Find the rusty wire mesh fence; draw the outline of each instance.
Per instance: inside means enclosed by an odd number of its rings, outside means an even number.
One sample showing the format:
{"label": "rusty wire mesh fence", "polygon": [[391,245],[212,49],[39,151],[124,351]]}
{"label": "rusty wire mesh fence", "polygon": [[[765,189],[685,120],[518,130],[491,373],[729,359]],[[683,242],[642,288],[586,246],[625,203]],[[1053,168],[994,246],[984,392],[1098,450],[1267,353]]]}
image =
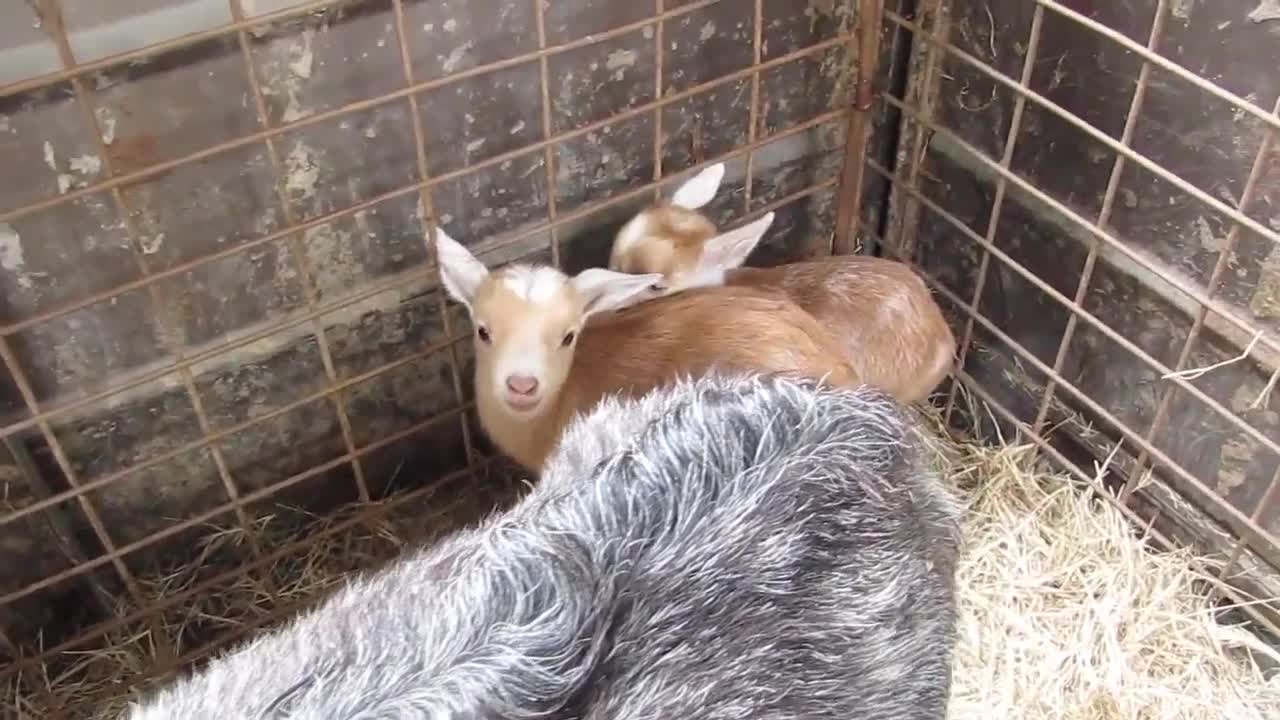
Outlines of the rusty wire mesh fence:
{"label": "rusty wire mesh fence", "polygon": [[863,240],[919,264],[960,334],[960,366],[943,401],[950,417],[965,392],[988,404],[990,417],[952,418],[981,435],[1017,430],[1082,480],[1093,482],[1165,545],[1192,544],[1221,560],[1210,572],[1223,596],[1274,632],[1280,617],[1280,550],[1280,399],[1276,392],[1280,353],[1280,157],[1274,145],[1280,89],[1274,70],[1280,60],[1280,22],[1256,2],[1188,3],[1163,0],[1101,4],[1049,0],[888,2],[883,16],[881,74],[872,112],[877,128],[859,175],[863,200],[857,228]]}
{"label": "rusty wire mesh fence", "polygon": [[825,252],[830,243],[858,42],[853,3],[828,2],[800,8],[786,0],[654,0],[632,3],[513,0],[142,0],[106,5],[88,0],[4,0],[0,55],[0,274],[5,304],[0,329],[4,502],[0,513],[0,707],[28,718],[109,715],[132,692],[313,601],[341,572],[378,564],[405,543],[450,529],[512,495],[471,414],[466,316],[439,293],[427,235],[438,222],[494,263],[539,258],[572,270],[603,262],[615,227],[680,178],[715,161],[728,163],[725,188],[710,210],[724,224],[778,211],[769,258]]}
{"label": "rusty wire mesh fence", "polygon": [[[0,705],[30,717],[87,717],[316,599],[343,571],[372,566],[503,501],[514,491],[471,416],[466,318],[438,289],[427,236],[438,222],[492,263],[540,258],[572,271],[605,262],[613,229],[688,173],[724,160],[729,173],[709,213],[724,226],[779,212],[758,264],[826,253],[876,250],[917,264],[963,340],[959,368],[938,400],[960,430],[987,438],[1015,428],[1086,482],[1100,481],[1159,540],[1218,552],[1224,598],[1280,597],[1280,399],[1280,179],[1274,146],[1280,30],[1244,0],[1210,4],[1135,0],[1104,8],[1053,0],[655,0],[622,4],[593,0],[138,0],[114,5],[84,0],[4,0],[0,47],[0,333],[3,502],[0,513]],[[1276,629],[1275,607],[1253,602],[1246,612]],[[974,415],[969,396],[992,408]]]}

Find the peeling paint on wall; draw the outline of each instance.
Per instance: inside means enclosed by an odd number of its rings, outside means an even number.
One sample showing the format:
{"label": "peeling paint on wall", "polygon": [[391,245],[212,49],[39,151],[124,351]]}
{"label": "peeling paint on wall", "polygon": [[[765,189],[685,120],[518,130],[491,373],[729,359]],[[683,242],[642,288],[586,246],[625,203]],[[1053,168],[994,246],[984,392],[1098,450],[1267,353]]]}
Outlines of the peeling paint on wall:
{"label": "peeling paint on wall", "polygon": [[20,286],[28,290],[32,288],[33,284],[29,276],[24,271],[25,261],[21,238],[11,225],[4,223],[0,223],[0,267],[15,276]]}
{"label": "peeling paint on wall", "polygon": [[82,155],[70,158],[69,162],[69,166],[72,172],[82,174],[96,175],[102,171],[102,162],[100,157],[96,155]]}
{"label": "peeling paint on wall", "polygon": [[1249,305],[1250,310],[1257,316],[1274,320],[1280,320],[1280,245],[1273,248],[1261,265],[1257,284]]}
{"label": "peeling paint on wall", "polygon": [[1194,10],[1198,0],[1170,0],[1169,6],[1169,10],[1172,16],[1183,21],[1189,21]]}
{"label": "peeling paint on wall", "polygon": [[1260,23],[1269,21],[1280,20],[1280,0],[1261,0],[1258,6],[1248,15],[1248,19],[1255,23]]}
{"label": "peeling paint on wall", "polygon": [[314,159],[312,149],[300,141],[296,141],[286,158],[286,189],[294,198],[305,199],[315,195],[316,187],[319,177],[319,168]]}
{"label": "peeling paint on wall", "polygon": [[442,62],[442,67],[445,73],[452,73],[458,70],[467,53],[473,46],[473,41],[468,41],[452,49]]}

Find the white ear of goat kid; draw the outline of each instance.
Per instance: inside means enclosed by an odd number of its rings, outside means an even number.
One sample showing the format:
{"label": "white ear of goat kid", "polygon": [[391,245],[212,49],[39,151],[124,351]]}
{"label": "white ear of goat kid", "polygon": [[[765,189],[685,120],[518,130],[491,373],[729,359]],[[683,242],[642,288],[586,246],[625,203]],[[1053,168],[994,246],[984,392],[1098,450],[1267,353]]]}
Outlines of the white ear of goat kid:
{"label": "white ear of goat kid", "polygon": [[716,226],[698,211],[714,197],[723,178],[723,166],[717,165],[700,172],[677,189],[669,203],[660,203],[640,212],[619,231],[611,252],[610,269],[634,273],[662,273],[665,282],[648,295],[676,292],[711,285],[750,287],[782,293],[817,318],[842,342],[844,356],[861,379],[885,390],[904,403],[925,399],[938,385],[953,367],[956,345],[953,333],[923,279],[904,263],[865,255],[845,255],[766,268],[741,267],[760,240],[756,235],[717,234]]}
{"label": "white ear of goat kid", "polygon": [[846,391],[775,376],[713,374],[664,386],[638,399],[607,398],[570,428],[540,483],[517,505],[374,572],[362,574],[309,612],[260,636],[142,700],[128,712],[128,720],[781,720],[945,720],[955,633],[959,506],[925,464],[904,412],[885,395],[867,388]]}
{"label": "white ear of goat kid", "polygon": [[[633,275],[592,268],[572,278],[551,267],[513,265],[491,272],[461,244],[439,231],[436,242],[443,283],[448,293],[468,308],[475,330],[475,391],[478,414],[486,433],[502,451],[535,473],[558,440],[565,424],[577,413],[588,410],[607,394],[641,394],[683,374],[699,375],[714,368],[789,373],[849,386],[857,383],[834,338],[813,317],[778,293],[745,288],[713,287],[640,303],[661,278],[659,274]],[[773,219],[770,214],[742,232],[764,233]]]}
{"label": "white ear of goat kid", "polygon": [[684,183],[673,193],[671,204],[693,210],[697,210],[703,208],[713,200],[725,175],[725,163],[718,163],[706,168]]}

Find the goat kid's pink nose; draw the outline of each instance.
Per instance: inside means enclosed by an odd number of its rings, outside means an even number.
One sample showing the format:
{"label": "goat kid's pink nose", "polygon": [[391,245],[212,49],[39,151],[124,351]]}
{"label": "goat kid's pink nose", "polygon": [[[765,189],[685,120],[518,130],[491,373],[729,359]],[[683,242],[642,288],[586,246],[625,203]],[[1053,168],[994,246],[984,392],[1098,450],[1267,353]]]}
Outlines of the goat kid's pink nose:
{"label": "goat kid's pink nose", "polygon": [[531,376],[513,375],[506,378],[506,385],[511,392],[521,395],[531,395],[538,389],[538,383],[537,379]]}

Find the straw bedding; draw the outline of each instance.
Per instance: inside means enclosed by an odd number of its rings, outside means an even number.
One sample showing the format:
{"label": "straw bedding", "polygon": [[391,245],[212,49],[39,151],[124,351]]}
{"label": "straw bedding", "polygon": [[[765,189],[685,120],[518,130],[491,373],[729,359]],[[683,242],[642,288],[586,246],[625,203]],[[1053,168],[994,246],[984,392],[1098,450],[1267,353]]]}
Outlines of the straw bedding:
{"label": "straw bedding", "polygon": [[1248,629],[1220,624],[1190,552],[1155,552],[1118,509],[1036,461],[1031,445],[994,447],[933,441],[935,460],[966,496],[968,506],[961,563],[958,576],[960,622],[950,717],[956,720],[1007,718],[1012,720],[1247,719],[1280,718],[1280,672],[1265,673],[1280,657]]}
{"label": "straw bedding", "polygon": [[[957,720],[1001,718],[1036,720],[1221,719],[1280,718],[1280,672],[1265,673],[1262,666],[1275,667],[1280,657],[1247,630],[1218,623],[1189,552],[1154,553],[1118,511],[1039,463],[1029,447],[1016,444],[994,447],[952,442],[927,429],[930,457],[968,500],[965,546],[960,572],[960,640],[956,654],[951,718]],[[269,584],[279,602],[319,596],[352,570],[390,559],[404,543],[422,540],[424,528],[471,520],[476,508],[442,510],[428,502],[413,502],[371,523],[362,524],[211,594],[179,605],[163,617],[169,631],[187,639],[265,619]],[[116,632],[97,650],[62,659],[61,666],[25,674],[23,685],[0,688],[0,707],[19,707],[19,717],[46,717],[45,700],[51,692],[72,706],[93,706],[76,717],[113,718],[122,708],[128,688],[151,661],[153,649],[148,631]],[[177,568],[151,579],[151,589],[160,596],[190,586],[227,547],[244,545],[240,531],[229,530],[214,537],[203,556],[205,568]],[[269,547],[288,541],[289,529],[264,525]]]}

